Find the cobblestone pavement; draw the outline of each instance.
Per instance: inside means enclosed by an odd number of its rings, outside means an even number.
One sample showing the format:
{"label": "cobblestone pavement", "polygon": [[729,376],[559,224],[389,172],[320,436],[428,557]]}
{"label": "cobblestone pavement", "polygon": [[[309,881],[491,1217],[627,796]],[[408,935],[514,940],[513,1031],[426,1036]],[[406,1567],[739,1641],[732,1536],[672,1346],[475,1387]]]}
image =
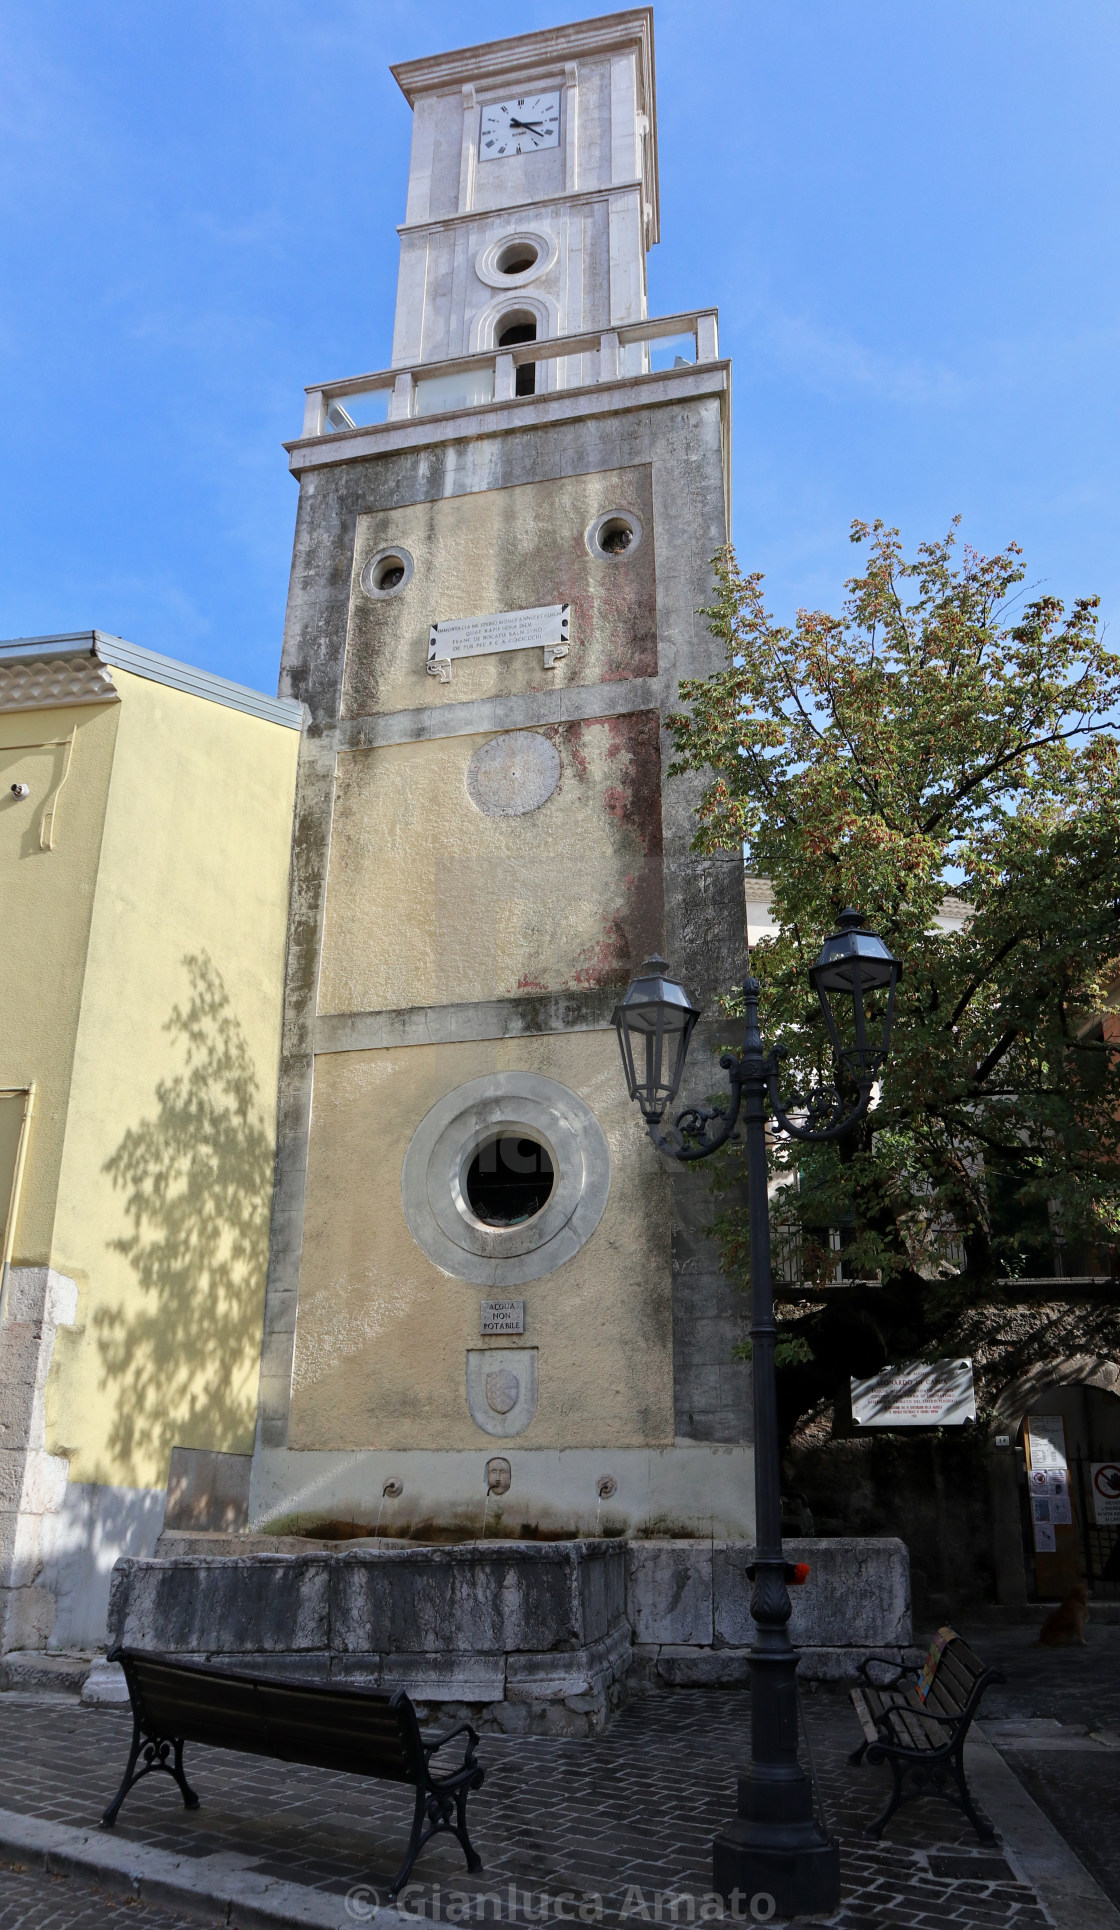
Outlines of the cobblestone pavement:
{"label": "cobblestone pavement", "polygon": [[984,1699],[984,1718],[989,1721],[1042,1718],[1063,1724],[1062,1748],[1056,1750],[1046,1737],[1018,1742],[994,1732],[992,1738],[1029,1793],[1049,1817],[1115,1905],[1120,1905],[1120,1756],[1094,1743],[1089,1732],[1112,1731],[1120,1742],[1120,1627],[1089,1624],[1086,1646],[1054,1650],[1037,1647],[1037,1629],[976,1627],[967,1636],[980,1655],[1006,1672],[1008,1685],[993,1688]]}
{"label": "cobblestone pavement", "polygon": [[147,1907],[131,1897],[110,1892],[91,1882],[29,1869],[20,1863],[0,1861],[0,1930],[98,1930],[107,1924],[115,1930],[197,1930],[197,1921]]}
{"label": "cobblestone pavement", "polygon": [[[587,1921],[683,1922],[704,1920],[712,1836],[734,1814],[736,1770],[746,1761],[748,1700],[742,1693],[683,1692],[633,1703],[601,1738],[590,1741],[485,1737],[480,1748],[487,1783],[472,1799],[472,1831],[486,1867],[468,1878],[458,1846],[446,1836],[423,1855],[408,1907],[441,1920],[554,1921],[556,1901],[568,1893]],[[153,1776],[127,1798],[116,1835],[188,1856],[235,1851],[243,1867],[353,1898],[356,1921],[386,1886],[407,1839],[412,1799],[407,1790],[196,1747],[187,1751],[188,1772],[204,1807],[187,1813],[170,1779]],[[1046,1922],[1032,1890],[1016,1882],[1001,1853],[981,1850],[967,1824],[942,1802],[912,1806],[895,1820],[887,1843],[876,1846],[859,1833],[884,1803],[889,1782],[884,1770],[851,1769],[844,1759],[861,1737],[846,1696],[823,1689],[804,1698],[813,1752],[832,1825],[841,1837],[846,1900],[834,1922],[846,1930],[929,1930],[949,1924],[1023,1929]],[[0,1695],[0,1800],[4,1807],[87,1828],[96,1822],[123,1769],[131,1726],[124,1711],[82,1708],[68,1697]],[[85,1917],[0,1917],[0,1923],[85,1923]]]}

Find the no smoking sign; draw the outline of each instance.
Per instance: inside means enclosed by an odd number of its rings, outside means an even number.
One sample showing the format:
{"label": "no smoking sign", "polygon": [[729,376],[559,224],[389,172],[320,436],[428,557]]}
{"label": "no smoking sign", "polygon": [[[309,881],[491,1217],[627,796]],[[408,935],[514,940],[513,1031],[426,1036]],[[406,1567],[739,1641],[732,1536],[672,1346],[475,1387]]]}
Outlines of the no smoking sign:
{"label": "no smoking sign", "polygon": [[1120,1526],[1120,1463],[1116,1462],[1091,1463],[1092,1488],[1095,1520],[1098,1526]]}

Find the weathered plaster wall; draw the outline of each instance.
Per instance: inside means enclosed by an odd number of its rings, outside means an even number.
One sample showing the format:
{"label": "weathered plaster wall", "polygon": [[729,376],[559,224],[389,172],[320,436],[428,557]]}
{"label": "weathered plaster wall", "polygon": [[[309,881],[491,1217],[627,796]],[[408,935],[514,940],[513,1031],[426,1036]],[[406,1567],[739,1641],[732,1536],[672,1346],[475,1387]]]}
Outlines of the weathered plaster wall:
{"label": "weathered plaster wall", "polygon": [[[400,1169],[412,1131],[440,1094],[490,1069],[544,1073],[587,1097],[611,1140],[612,1194],[598,1231],[561,1271],[525,1286],[528,1346],[540,1345],[540,1400],[532,1425],[510,1445],[518,1523],[558,1532],[595,1531],[600,1474],[617,1477],[622,1532],[751,1533],[748,1369],[732,1357],[747,1314],[703,1232],[712,1206],[702,1174],[665,1174],[623,1093],[605,986],[530,993],[499,989],[493,909],[480,890],[486,853],[531,853],[543,915],[588,889],[578,872],[587,823],[558,818],[572,835],[536,845],[537,826],[574,805],[569,777],[509,844],[476,824],[461,778],[471,751],[494,732],[542,731],[564,751],[566,729],[666,713],[678,703],[679,679],[714,668],[719,653],[699,609],[711,596],[710,556],[725,538],[724,369],[678,371],[655,406],[639,387],[599,413],[593,393],[528,401],[478,434],[465,414],[460,438],[417,441],[424,424],[401,425],[375,454],[302,474],[281,686],[308,704],[294,850],[279,1160],[250,1521],[376,1520],[386,1480],[404,1479],[408,1520],[453,1527],[480,1519],[490,1442],[471,1423],[465,1397],[466,1350],[479,1348],[478,1290],[440,1274],[409,1235],[400,1200]],[[667,777],[669,737],[660,742],[662,944],[687,984],[708,1008],[744,965],[741,862],[700,859],[691,849],[697,781]],[[575,604],[574,636],[587,652],[546,673],[536,652],[455,663],[450,686],[425,676],[428,624],[436,619],[560,600]],[[448,851],[443,909],[394,853],[379,933],[362,905],[395,831],[374,794],[402,748],[398,771],[432,782],[413,818],[412,871],[434,881],[432,846]],[[628,507],[643,520],[642,544],[616,564],[591,558],[583,539],[589,521],[612,507]],[[375,602],[358,587],[365,560],[396,543],[413,553],[416,574],[401,596]],[[608,840],[612,862],[593,888],[600,905],[626,876],[616,858],[622,826],[607,807],[588,847],[590,870]],[[695,1044],[687,1097],[702,1098],[720,1078],[704,1055],[723,1035],[714,1023]],[[423,1066],[428,1089],[400,1107],[395,1092]],[[381,973],[379,945],[409,961],[391,985]],[[565,1068],[587,1051],[601,1085]],[[366,842],[359,819],[372,802],[380,831]],[[651,1280],[659,1296],[655,1320],[643,1296]],[[398,809],[414,809],[398,776]],[[664,1194],[673,1196],[671,1250]],[[564,873],[554,899],[549,871]]]}
{"label": "weathered plaster wall", "polygon": [[348,1012],[499,998],[575,987],[625,983],[636,964],[661,942],[663,925],[659,720],[655,712],[547,727],[543,735],[560,753],[560,783],[539,808],[514,816],[487,815],[473,803],[467,788],[470,761],[490,739],[475,735],[340,754],[336,784],[319,1007],[321,1012]]}
{"label": "weathered plaster wall", "polygon": [[[292,1449],[483,1448],[488,1440],[470,1419],[465,1392],[466,1349],[534,1347],[540,1351],[537,1415],[517,1441],[518,1448],[663,1445],[673,1438],[671,1319],[667,1184],[619,1080],[614,1036],[600,1032],[461,1045],[319,1055],[317,1060],[289,1442]],[[413,1132],[439,1097],[469,1080],[514,1069],[540,1073],[567,1086],[590,1104],[606,1134],[613,1164],[610,1198],[597,1229],[576,1257],[555,1272],[515,1289],[526,1305],[526,1333],[515,1341],[479,1337],[479,1307],[488,1291],[442,1273],[419,1249],[405,1221],[401,1195],[401,1160]]]}
{"label": "weathered plaster wall", "polygon": [[[3,882],[5,960],[0,1005],[0,1085],[23,1086],[35,1080],[37,1091],[15,1236],[14,1265],[39,1267],[50,1263],[76,1031],[120,705],[113,702],[0,714],[0,878]],[[57,790],[52,849],[42,849],[40,826]],[[27,783],[31,793],[25,801],[11,798],[10,784]],[[66,743],[77,730],[67,775]]]}
{"label": "weathered plaster wall", "polygon": [[[473,491],[360,516],[353,550],[353,583],[342,716],[446,706],[489,697],[656,675],[657,666],[652,470],[645,463],[593,473],[554,477],[502,487],[499,474],[479,477]],[[449,685],[425,672],[431,622],[559,603],[572,605],[569,656],[547,671],[538,649],[455,661]],[[416,560],[416,573],[400,595],[372,600],[359,586],[365,560],[391,544],[404,545]],[[617,557],[592,556],[584,538],[595,518],[621,508],[637,515],[646,533],[639,545]]]}
{"label": "weathered plaster wall", "polygon": [[[157,682],[115,670],[121,697],[100,864],[76,1034],[53,1245],[54,1264],[79,1284],[76,1323],[60,1330],[46,1393],[47,1440],[52,1453],[69,1456],[71,1480],[144,1491],[164,1486],[172,1444],[248,1449],[253,1435],[273,1156],[290,834],[299,734]],[[60,821],[60,857],[69,830]]]}

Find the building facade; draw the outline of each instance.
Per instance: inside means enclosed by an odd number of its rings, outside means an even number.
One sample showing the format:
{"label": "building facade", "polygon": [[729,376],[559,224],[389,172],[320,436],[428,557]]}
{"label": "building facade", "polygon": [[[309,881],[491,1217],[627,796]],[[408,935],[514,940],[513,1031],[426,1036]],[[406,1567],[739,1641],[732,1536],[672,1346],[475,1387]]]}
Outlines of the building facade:
{"label": "building facade", "polygon": [[0,1643],[4,1651],[90,1648],[103,1640],[111,1567],[121,1553],[150,1554],[161,1528],[172,1454],[245,1455],[253,1437],[271,1186],[290,835],[301,715],[298,705],[266,697],[96,632],[0,644],[0,860],[7,946],[0,1009],[0,1258]]}
{"label": "building facade", "polygon": [[729,524],[730,369],[718,354],[715,311],[649,318],[645,255],[659,233],[652,16],[645,8],[396,67],[414,120],[391,367],[309,389],[304,434],[288,451],[300,492],[280,689],[306,707],[293,852],[278,1161],[249,1526],[271,1532],[402,1535],[750,1534],[753,1517],[748,1370],[733,1357],[744,1313],[702,1231],[711,1209],[703,1179],[666,1173],[626,1096],[609,1014],[646,954],[663,949],[715,1024],[714,999],[743,972],[745,939],[740,868],[693,855],[692,781],[670,777],[667,729],[682,678],[713,670],[719,651],[700,613]]}

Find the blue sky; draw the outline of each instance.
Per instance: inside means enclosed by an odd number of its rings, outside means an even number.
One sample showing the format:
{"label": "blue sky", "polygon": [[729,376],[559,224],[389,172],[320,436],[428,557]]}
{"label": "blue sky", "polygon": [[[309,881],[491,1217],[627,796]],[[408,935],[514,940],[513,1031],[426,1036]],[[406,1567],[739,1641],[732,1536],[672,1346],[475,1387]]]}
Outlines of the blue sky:
{"label": "blue sky", "polygon": [[[766,572],[774,611],[836,602],[850,566],[849,519],[881,515],[913,542],[942,533],[955,511],[980,548],[1022,542],[1031,578],[1066,596],[1096,590],[1110,619],[1120,603],[1119,190],[1120,8],[1105,0],[661,0],[655,11],[663,236],[650,261],[651,313],[719,304],[722,350],[734,356],[734,522],[741,561]],[[7,464],[0,538],[0,637],[96,626],[270,690],[275,687],[296,497],[280,443],[299,431],[303,384],[387,365],[411,118],[387,63],[585,15],[554,0],[469,6],[456,0],[96,0],[5,0],[1,8],[0,347],[5,366]]]}

